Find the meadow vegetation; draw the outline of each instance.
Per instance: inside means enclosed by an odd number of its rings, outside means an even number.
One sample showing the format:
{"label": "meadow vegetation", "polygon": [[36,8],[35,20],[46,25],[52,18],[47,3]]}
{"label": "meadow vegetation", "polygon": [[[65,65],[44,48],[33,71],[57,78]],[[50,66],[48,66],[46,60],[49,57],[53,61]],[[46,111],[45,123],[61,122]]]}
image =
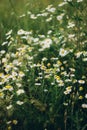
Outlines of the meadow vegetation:
{"label": "meadow vegetation", "polygon": [[34,0],[36,1],[29,0],[25,0],[20,4],[20,0],[16,1],[9,0],[4,7],[3,3],[0,6],[0,13],[1,17],[0,22],[0,130],[86,130],[87,128],[87,71],[87,28],[86,30],[87,24],[87,0],[61,0],[57,2],[53,2],[53,0],[48,1]]}

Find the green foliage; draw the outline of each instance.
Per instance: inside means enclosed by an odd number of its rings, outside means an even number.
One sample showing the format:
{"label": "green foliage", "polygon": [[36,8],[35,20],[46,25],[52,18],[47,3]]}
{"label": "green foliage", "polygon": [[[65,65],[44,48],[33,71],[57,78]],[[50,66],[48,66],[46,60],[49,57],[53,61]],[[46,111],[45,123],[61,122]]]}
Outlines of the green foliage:
{"label": "green foliage", "polygon": [[[87,110],[87,55],[87,48],[86,41],[87,43],[86,32],[86,28],[87,24],[86,19],[86,8],[85,10],[87,4],[85,0],[70,1],[68,0],[64,2],[61,1],[53,5],[48,2],[47,5],[41,6],[40,7],[41,1],[37,3],[37,0],[36,0],[34,6],[32,1],[25,6],[24,13],[21,14],[16,12],[15,2],[10,1],[13,11],[12,15],[8,21],[9,24],[13,18],[14,22],[11,23],[11,26],[7,25],[6,29],[3,33],[1,38],[0,51],[0,55],[1,59],[0,64],[0,129],[3,130],[38,130],[86,130],[87,128],[87,116],[86,118]],[[4,29],[6,21],[1,22],[1,29]],[[32,7],[35,8],[33,11]]]}

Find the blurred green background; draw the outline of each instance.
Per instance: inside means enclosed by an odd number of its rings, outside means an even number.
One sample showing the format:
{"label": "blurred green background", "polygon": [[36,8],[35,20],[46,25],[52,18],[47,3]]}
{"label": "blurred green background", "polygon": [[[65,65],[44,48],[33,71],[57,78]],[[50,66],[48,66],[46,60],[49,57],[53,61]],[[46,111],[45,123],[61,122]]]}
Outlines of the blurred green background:
{"label": "blurred green background", "polygon": [[[0,39],[2,42],[5,33],[11,29],[18,30],[18,28],[22,28],[20,24],[19,17],[19,16],[24,14],[28,11],[30,10],[30,11],[34,12],[34,13],[39,11],[40,10],[44,9],[44,8],[48,6],[46,5],[53,4],[55,6],[57,6],[59,2],[62,2],[62,0],[57,0],[59,1],[53,0],[0,0]],[[23,23],[24,25],[27,21],[26,19],[23,19],[22,22],[23,24],[22,25],[24,28],[25,24],[24,26]]]}

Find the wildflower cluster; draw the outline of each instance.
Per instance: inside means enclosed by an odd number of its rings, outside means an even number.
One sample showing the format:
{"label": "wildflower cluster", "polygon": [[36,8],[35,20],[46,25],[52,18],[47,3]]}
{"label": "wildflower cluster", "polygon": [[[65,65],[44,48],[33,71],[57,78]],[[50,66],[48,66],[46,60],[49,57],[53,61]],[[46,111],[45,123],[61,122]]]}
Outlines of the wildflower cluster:
{"label": "wildflower cluster", "polygon": [[[28,15],[31,25],[30,30],[28,31],[21,29],[18,30],[14,36],[14,30],[11,29],[5,36],[7,40],[0,45],[0,58],[1,56],[0,63],[0,108],[2,112],[0,115],[0,121],[3,126],[9,130],[13,129],[15,126],[19,129],[24,128],[24,125],[28,129],[32,119],[32,124],[35,123],[42,124],[43,129],[49,129],[49,125],[53,125],[54,129],[59,129],[70,130],[83,128],[86,126],[85,119],[86,119],[84,111],[87,113],[87,87],[86,89],[87,83],[87,53],[86,48],[87,48],[86,44],[87,40],[86,41],[85,27],[82,26],[83,22],[83,17],[77,10],[74,12],[72,11],[78,7],[80,13],[81,11],[81,7],[84,7],[84,4],[82,0],[77,0],[75,3],[71,0],[66,0],[58,5],[57,7],[50,5],[39,13],[35,14],[29,11],[28,11],[26,15],[23,15],[19,17],[21,20]],[[72,17],[67,10],[68,9],[73,13]],[[77,16],[82,19],[78,21]],[[45,26],[41,26],[42,23]],[[86,26],[86,23],[83,24]],[[18,125],[21,124],[21,127]],[[36,113],[36,117],[34,116]]]}

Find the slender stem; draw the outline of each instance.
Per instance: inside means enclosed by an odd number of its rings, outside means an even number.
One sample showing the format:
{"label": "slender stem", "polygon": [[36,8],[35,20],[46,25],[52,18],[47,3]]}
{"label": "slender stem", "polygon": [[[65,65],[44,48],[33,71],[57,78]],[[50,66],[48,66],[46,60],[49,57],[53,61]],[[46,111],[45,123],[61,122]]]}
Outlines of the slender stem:
{"label": "slender stem", "polygon": [[13,11],[17,17],[17,13],[15,8],[11,0],[9,0],[9,2],[13,10]]}

